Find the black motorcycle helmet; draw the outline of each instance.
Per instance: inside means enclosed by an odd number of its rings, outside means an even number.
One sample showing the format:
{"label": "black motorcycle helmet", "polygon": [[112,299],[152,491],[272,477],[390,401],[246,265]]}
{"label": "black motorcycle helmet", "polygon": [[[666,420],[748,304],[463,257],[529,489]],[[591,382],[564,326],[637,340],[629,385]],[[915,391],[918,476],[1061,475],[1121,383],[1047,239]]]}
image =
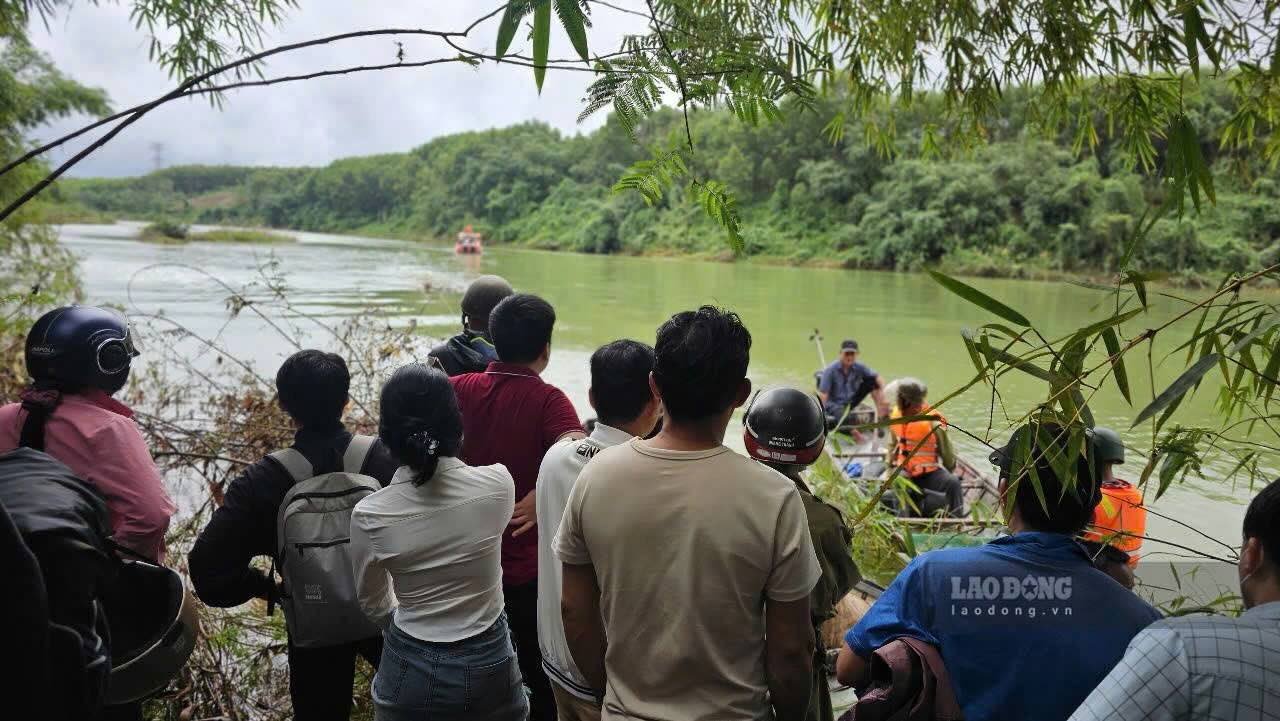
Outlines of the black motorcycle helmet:
{"label": "black motorcycle helmet", "polygon": [[65,390],[73,390],[84,387],[98,388],[112,395],[127,383],[132,358],[138,355],[127,321],[118,313],[99,307],[73,305],[52,310],[38,319],[28,334],[25,347],[25,360],[28,372],[37,385]]}
{"label": "black motorcycle helmet", "polygon": [[764,390],[756,394],[746,412],[744,420],[744,442],[748,455],[765,463],[798,466],[808,466],[817,460],[825,445],[826,424],[824,414],[816,398],[800,390],[784,387]]}

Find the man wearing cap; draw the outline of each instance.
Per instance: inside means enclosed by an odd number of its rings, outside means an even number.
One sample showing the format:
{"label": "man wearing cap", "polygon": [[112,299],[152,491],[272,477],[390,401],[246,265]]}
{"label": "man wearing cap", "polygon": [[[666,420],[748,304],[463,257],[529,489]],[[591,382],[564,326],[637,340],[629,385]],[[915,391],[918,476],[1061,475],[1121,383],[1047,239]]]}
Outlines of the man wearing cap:
{"label": "man wearing cap", "polygon": [[852,409],[856,407],[870,394],[876,404],[878,415],[885,419],[889,414],[889,407],[883,390],[884,382],[875,371],[858,361],[859,347],[855,340],[847,339],[841,345],[841,356],[823,370],[819,380],[818,395],[822,399],[829,426],[837,423]]}
{"label": "man wearing cap", "polygon": [[431,351],[428,356],[437,361],[448,375],[452,377],[468,373],[480,373],[485,371],[489,363],[498,360],[496,351],[489,336],[489,315],[493,308],[502,300],[514,293],[512,286],[502,277],[494,275],[484,275],[473,281],[468,287],[461,302],[463,331]]}

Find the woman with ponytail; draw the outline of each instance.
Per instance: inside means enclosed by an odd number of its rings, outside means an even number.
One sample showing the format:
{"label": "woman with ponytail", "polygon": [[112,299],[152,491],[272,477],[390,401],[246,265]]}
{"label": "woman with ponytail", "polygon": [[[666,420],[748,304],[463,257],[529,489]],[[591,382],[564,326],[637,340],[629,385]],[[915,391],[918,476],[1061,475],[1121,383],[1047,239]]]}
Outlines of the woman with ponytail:
{"label": "woman with ponytail", "polygon": [[385,628],[383,656],[371,688],[377,721],[470,719],[500,721],[521,721],[528,716],[528,704],[503,610],[500,558],[501,539],[514,511],[514,482],[504,466],[470,467],[456,457],[462,445],[462,417],[449,378],[438,369],[416,363],[399,369],[382,388],[379,437],[401,464],[389,486],[363,499],[352,515],[351,541],[357,593],[363,612]]}

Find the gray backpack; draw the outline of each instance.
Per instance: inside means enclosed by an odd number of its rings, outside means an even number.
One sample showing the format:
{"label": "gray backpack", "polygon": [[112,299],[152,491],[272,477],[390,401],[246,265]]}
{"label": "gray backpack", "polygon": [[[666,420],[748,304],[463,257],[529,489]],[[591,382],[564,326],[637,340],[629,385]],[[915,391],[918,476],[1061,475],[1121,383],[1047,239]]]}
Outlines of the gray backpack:
{"label": "gray backpack", "polygon": [[342,471],[315,476],[310,462],[297,450],[290,448],[269,454],[286,469],[294,480],[278,511],[277,524],[280,572],[284,585],[282,604],[292,645],[299,647],[321,647],[341,644],[380,635],[381,630],[364,616],[357,601],[350,547],[350,529],[352,512],[357,503],[380,488],[378,480],[360,473],[375,439],[369,436],[354,435],[344,455]]}

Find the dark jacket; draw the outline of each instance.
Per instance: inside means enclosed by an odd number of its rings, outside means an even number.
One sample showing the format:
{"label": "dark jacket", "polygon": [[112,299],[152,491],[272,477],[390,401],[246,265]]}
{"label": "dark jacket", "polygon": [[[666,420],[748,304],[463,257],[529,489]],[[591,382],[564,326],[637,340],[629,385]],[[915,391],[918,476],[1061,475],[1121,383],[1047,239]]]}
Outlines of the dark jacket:
{"label": "dark jacket", "polygon": [[[205,604],[217,607],[233,607],[254,598],[271,598],[275,593],[275,582],[264,572],[250,565],[251,559],[261,556],[276,557],[278,509],[293,482],[287,471],[273,458],[265,457],[248,467],[234,479],[224,494],[224,500],[195,542],[188,559],[189,571],[196,593]],[[352,437],[339,423],[324,429],[302,429],[297,432],[292,446],[306,457],[317,475],[341,470],[343,454]],[[399,465],[382,442],[377,440],[372,446],[361,472],[387,485]]]}
{"label": "dark jacket", "polygon": [[6,674],[7,680],[24,685],[4,697],[17,703],[14,718],[38,717],[21,713],[23,702],[39,704],[38,718],[55,720],[94,718],[105,692],[110,660],[98,599],[116,569],[109,547],[110,524],[106,503],[99,491],[52,457],[26,447],[0,454],[0,506],[5,519],[0,570],[5,580],[4,601],[0,606],[6,649],[12,658],[19,659],[17,671]]}
{"label": "dark jacket", "polygon": [[805,510],[813,544],[822,573],[821,577],[811,593],[810,604],[815,633],[814,679],[807,719],[811,721],[833,721],[834,714],[829,693],[826,666],[826,651],[822,643],[822,625],[834,615],[835,607],[862,577],[851,555],[852,534],[838,509],[815,496],[803,481],[792,478],[800,493]]}
{"label": "dark jacket", "polygon": [[949,675],[938,650],[932,645],[914,638],[901,637],[876,650],[872,655],[870,667],[871,680],[868,688],[863,690],[855,706],[841,717],[841,721],[962,721],[963,715],[956,699]]}
{"label": "dark jacket", "polygon": [[491,361],[497,360],[497,354],[491,343],[482,335],[469,330],[450,338],[445,344],[435,347],[428,356],[437,360],[450,377],[471,373],[484,372]]}

